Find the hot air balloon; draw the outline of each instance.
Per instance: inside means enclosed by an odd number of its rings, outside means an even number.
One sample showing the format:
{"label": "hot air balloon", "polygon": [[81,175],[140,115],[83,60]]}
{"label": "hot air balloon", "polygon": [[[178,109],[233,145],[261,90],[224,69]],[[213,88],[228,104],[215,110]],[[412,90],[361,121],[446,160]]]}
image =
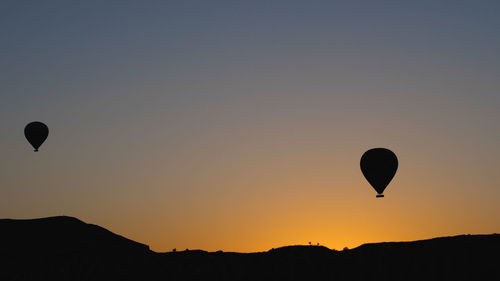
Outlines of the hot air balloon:
{"label": "hot air balloon", "polygon": [[41,122],[36,121],[30,123],[25,126],[24,132],[25,136],[28,141],[33,147],[35,152],[37,152],[39,147],[40,147],[47,138],[49,133],[49,129],[48,128],[45,124]]}
{"label": "hot air balloon", "polygon": [[365,152],[361,157],[360,166],[363,174],[367,180],[372,186],[378,194],[376,196],[377,198],[384,197],[383,193],[386,188],[390,182],[393,178],[397,170],[398,166],[398,160],[395,154],[391,150],[384,148],[374,148]]}

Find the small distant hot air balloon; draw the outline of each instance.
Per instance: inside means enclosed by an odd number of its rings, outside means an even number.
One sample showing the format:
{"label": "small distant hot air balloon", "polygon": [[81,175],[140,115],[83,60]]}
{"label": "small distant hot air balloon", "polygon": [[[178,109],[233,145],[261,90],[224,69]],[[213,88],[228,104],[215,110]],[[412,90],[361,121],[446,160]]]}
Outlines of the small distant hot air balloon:
{"label": "small distant hot air balloon", "polygon": [[24,132],[25,136],[28,141],[33,147],[35,152],[37,152],[39,147],[40,147],[47,138],[49,133],[49,129],[48,128],[45,124],[41,122],[36,121],[30,123],[25,126]]}
{"label": "small distant hot air balloon", "polygon": [[386,188],[390,182],[393,178],[397,170],[398,166],[398,160],[395,154],[391,150],[384,148],[374,148],[367,151],[362,155],[360,163],[361,169],[363,174],[367,180],[378,193],[376,197],[384,197],[383,193]]}

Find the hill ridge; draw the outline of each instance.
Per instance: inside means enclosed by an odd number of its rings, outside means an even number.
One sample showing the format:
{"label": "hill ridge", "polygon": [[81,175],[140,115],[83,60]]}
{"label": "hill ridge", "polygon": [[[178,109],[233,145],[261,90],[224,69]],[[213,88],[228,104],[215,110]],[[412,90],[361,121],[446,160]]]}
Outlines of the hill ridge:
{"label": "hill ridge", "polygon": [[99,226],[86,223],[76,218],[67,216],[59,216],[34,219],[0,219],[0,262],[5,266],[0,272],[0,280],[40,280],[40,275],[49,280],[223,280],[483,280],[500,280],[500,273],[496,270],[500,260],[500,234],[468,234],[409,241],[366,243],[352,249],[339,251],[322,246],[308,245],[296,245],[279,247],[264,252],[246,253],[195,250],[158,253],[150,250],[148,246],[123,237]]}

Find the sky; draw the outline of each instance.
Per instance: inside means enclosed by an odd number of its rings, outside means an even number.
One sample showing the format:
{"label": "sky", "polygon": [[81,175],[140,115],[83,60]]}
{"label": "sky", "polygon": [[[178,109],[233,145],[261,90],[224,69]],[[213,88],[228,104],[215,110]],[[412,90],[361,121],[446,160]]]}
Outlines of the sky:
{"label": "sky", "polygon": [[[416,240],[449,235],[500,232],[500,123],[500,5],[498,1],[310,1],[1,1],[0,7],[0,218],[33,218],[62,215],[75,217],[150,246],[155,251],[194,249],[253,252],[289,245],[315,243],[339,250],[369,242]],[[359,159],[367,149],[384,146],[397,153],[400,169],[380,200],[359,169]],[[46,123],[51,131],[47,140],[36,154],[23,136],[24,125],[34,120]]]}

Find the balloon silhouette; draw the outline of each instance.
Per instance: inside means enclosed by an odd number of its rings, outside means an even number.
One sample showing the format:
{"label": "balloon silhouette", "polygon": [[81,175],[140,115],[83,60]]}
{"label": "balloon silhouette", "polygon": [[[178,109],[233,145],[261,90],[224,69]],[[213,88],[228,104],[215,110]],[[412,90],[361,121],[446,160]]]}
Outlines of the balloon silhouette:
{"label": "balloon silhouette", "polygon": [[367,180],[377,192],[377,198],[384,197],[383,193],[386,188],[390,182],[393,178],[397,170],[398,166],[398,160],[395,154],[391,150],[384,148],[374,148],[367,151],[362,155],[360,163],[361,169],[363,174]]}
{"label": "balloon silhouette", "polygon": [[30,123],[25,126],[24,132],[25,136],[28,141],[33,147],[35,152],[37,152],[39,147],[40,147],[47,138],[49,133],[49,129],[48,128],[44,123],[35,121]]}

